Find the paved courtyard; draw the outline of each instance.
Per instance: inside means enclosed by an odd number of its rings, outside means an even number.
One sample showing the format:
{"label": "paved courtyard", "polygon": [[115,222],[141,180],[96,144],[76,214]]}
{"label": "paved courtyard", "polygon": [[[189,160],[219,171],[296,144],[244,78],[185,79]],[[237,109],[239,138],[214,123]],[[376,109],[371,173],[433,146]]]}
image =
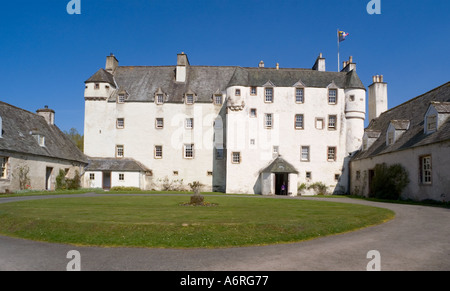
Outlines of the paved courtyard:
{"label": "paved courtyard", "polygon": [[[69,250],[78,250],[81,256],[81,270],[143,270],[166,271],[286,271],[309,270],[347,270],[364,271],[371,260],[367,258],[368,251],[377,250],[380,255],[380,267],[381,271],[396,270],[450,270],[450,209],[432,207],[371,202],[344,198],[283,198],[287,199],[312,199],[346,203],[362,204],[386,208],[395,211],[396,215],[394,219],[383,224],[348,233],[321,238],[299,243],[277,245],[215,249],[159,249],[83,247],[70,245],[36,242],[28,240],[0,236],[0,270],[65,270],[69,261],[66,257]],[[52,197],[46,196],[0,198],[0,203],[4,203],[27,199],[47,199]],[[87,196],[96,196],[97,194],[77,194],[76,197]]]}

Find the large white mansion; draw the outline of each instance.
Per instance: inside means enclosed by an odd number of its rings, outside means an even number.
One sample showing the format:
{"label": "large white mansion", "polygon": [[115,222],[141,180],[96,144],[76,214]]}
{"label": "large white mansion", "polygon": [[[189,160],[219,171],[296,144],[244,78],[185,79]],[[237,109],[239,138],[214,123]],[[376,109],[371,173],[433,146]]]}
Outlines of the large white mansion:
{"label": "large white mansion", "polygon": [[[296,195],[299,184],[319,182],[326,184],[334,193],[347,192],[349,185],[349,159],[362,145],[366,112],[366,90],[356,72],[356,65],[350,57],[341,72],[328,72],[325,68],[325,60],[320,53],[312,69],[265,67],[263,62],[252,68],[229,66],[191,66],[186,54],[182,53],[177,56],[177,66],[119,66],[116,57],[112,54],[107,57],[105,69],[101,68],[85,82],[85,153],[91,160],[84,176],[85,185],[91,187],[134,186],[143,189],[160,189],[164,183],[186,186],[194,180],[206,185],[204,190],[268,195],[280,193],[282,184],[286,185],[288,193]],[[381,78],[374,78],[374,83],[370,87],[369,114],[373,119],[388,109],[386,84]]]}

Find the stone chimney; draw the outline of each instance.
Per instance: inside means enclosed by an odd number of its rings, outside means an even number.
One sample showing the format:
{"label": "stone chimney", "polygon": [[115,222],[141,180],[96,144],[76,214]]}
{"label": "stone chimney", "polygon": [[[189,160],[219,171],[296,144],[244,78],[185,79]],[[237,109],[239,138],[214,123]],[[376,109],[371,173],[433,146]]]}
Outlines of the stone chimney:
{"label": "stone chimney", "polygon": [[114,54],[111,53],[110,56],[107,56],[106,61],[105,70],[110,73],[113,74],[114,74],[118,66],[118,61],[114,55]]}
{"label": "stone chimney", "polygon": [[312,69],[318,71],[326,71],[326,67],[325,58],[324,59],[322,53],[320,53]]}
{"label": "stone chimney", "polygon": [[384,112],[388,110],[388,103],[387,84],[383,80],[383,75],[377,75],[373,77],[373,83],[369,87],[369,91],[368,95],[369,101],[369,122],[378,117]]}
{"label": "stone chimney", "polygon": [[276,70],[279,70],[279,63],[276,63]]}
{"label": "stone chimney", "polygon": [[343,70],[342,68],[341,72],[351,72],[349,71],[355,70],[356,72],[356,63],[353,62],[353,58],[354,57],[350,56],[348,61],[343,62]]}
{"label": "stone chimney", "polygon": [[51,109],[49,109],[47,105],[46,105],[44,109],[39,109],[35,112],[39,115],[44,117],[46,121],[49,125],[54,125],[55,117],[55,111]]}
{"label": "stone chimney", "polygon": [[264,68],[264,62],[261,60],[259,64],[259,68]]}
{"label": "stone chimney", "polygon": [[176,76],[176,82],[186,82],[187,78],[187,72],[188,68],[190,65],[187,55],[183,52],[182,53],[177,55],[177,59]]}

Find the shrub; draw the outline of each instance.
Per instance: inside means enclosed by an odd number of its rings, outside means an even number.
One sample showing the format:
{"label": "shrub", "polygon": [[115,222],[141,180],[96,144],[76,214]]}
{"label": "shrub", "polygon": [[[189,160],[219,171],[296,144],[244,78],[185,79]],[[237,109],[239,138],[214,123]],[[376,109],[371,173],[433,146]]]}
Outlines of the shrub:
{"label": "shrub", "polygon": [[297,191],[298,189],[297,193],[300,195],[302,195],[307,188],[307,187],[306,183],[303,183],[299,185]]}
{"label": "shrub", "polygon": [[371,193],[370,197],[381,199],[399,200],[401,194],[404,189],[409,183],[409,179],[407,170],[400,164],[396,164],[388,166],[385,163],[381,164],[376,164],[374,171],[374,175],[370,185],[371,189]]}
{"label": "shrub", "polygon": [[63,190],[67,189],[66,179],[65,178],[65,171],[62,169],[60,169],[58,174],[56,178],[56,190]]}
{"label": "shrub", "polygon": [[75,176],[71,179],[65,178],[66,174],[64,170],[60,169],[58,174],[56,178],[56,190],[76,190],[81,188],[81,179],[78,170],[75,171]]}
{"label": "shrub", "polygon": [[318,182],[314,183],[309,186],[308,185],[308,189],[314,189],[316,193],[316,195],[326,195],[327,193],[327,186],[321,182]]}

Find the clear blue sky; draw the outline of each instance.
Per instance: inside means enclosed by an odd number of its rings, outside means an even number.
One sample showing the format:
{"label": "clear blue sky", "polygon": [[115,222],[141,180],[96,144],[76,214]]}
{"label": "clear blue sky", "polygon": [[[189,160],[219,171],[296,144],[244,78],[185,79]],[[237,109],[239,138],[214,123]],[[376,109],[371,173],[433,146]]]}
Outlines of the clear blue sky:
{"label": "clear blue sky", "polygon": [[176,65],[176,54],[183,51],[188,54],[191,65],[233,66],[256,67],[261,59],[267,66],[274,67],[277,62],[283,67],[311,68],[318,54],[322,52],[326,58],[328,71],[337,71],[337,49],[336,30],[339,28],[351,34],[341,45],[341,62],[352,56],[357,64],[357,71],[365,86],[371,85],[372,75],[383,74],[388,85],[389,109],[449,81],[450,81],[450,0],[381,0],[381,15],[369,15],[366,10],[367,0],[275,0],[267,1],[245,0],[108,0],[81,0],[81,15],[69,15],[66,10],[67,0],[16,0],[1,2],[0,32],[0,100],[33,112],[46,105],[56,111],[56,123],[63,131],[74,127],[82,134],[84,114],[84,81],[105,65],[105,59],[112,51],[123,65]]}

